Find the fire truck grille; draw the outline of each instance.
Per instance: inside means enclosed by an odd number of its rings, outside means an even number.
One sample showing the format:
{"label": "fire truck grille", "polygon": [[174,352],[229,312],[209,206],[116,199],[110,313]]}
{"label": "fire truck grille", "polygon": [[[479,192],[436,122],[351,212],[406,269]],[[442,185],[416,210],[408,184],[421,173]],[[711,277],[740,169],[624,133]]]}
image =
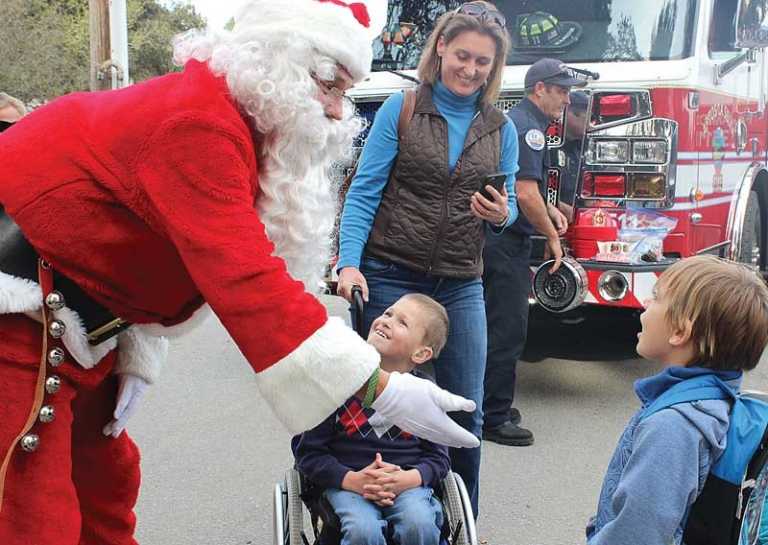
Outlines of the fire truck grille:
{"label": "fire truck grille", "polygon": [[498,109],[502,110],[505,114],[513,107],[517,105],[522,100],[523,96],[522,94],[507,94],[499,97],[495,104]]}

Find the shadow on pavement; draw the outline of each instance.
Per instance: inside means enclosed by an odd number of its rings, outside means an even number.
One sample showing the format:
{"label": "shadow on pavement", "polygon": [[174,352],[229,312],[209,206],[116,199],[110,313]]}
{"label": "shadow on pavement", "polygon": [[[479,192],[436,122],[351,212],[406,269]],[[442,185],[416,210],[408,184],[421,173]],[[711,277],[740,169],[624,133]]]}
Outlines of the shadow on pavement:
{"label": "shadow on pavement", "polygon": [[547,358],[553,358],[586,361],[617,361],[638,358],[635,350],[640,324],[637,311],[612,308],[585,307],[567,315],[553,315],[534,305],[531,310],[527,343],[522,359],[531,363]]}

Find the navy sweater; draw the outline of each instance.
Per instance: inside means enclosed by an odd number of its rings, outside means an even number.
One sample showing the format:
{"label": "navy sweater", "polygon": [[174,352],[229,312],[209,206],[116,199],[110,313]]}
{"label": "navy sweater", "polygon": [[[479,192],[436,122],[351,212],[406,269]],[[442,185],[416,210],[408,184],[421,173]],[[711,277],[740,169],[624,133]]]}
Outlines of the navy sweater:
{"label": "navy sweater", "polygon": [[340,488],[347,471],[358,471],[369,465],[375,458],[376,452],[380,453],[385,462],[399,465],[403,469],[417,469],[421,474],[423,486],[434,487],[447,475],[450,465],[447,448],[416,437],[387,422],[372,409],[363,409],[360,399],[353,396],[333,414],[316,427],[292,439],[292,447],[298,470],[313,482],[323,488]]}

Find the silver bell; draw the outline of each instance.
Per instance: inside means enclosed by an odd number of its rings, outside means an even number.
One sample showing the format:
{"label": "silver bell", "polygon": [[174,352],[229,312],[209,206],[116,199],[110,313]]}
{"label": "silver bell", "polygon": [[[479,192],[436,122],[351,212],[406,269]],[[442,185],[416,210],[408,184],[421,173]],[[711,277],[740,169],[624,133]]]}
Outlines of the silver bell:
{"label": "silver bell", "polygon": [[48,328],[50,335],[54,338],[61,338],[65,333],[66,329],[66,325],[60,320],[55,319],[51,321]]}
{"label": "silver bell", "polygon": [[48,423],[52,422],[55,418],[55,411],[53,406],[49,405],[44,405],[46,406],[42,406],[39,412],[39,420],[44,423]]}
{"label": "silver bell", "polygon": [[52,291],[47,295],[45,299],[45,303],[50,310],[56,311],[62,309],[65,305],[65,301],[63,295],[58,291]]}
{"label": "silver bell", "polygon": [[54,394],[58,392],[60,388],[61,384],[61,379],[56,375],[52,375],[47,377],[45,383],[45,389],[48,394]]}
{"label": "silver bell", "polygon": [[63,361],[65,357],[65,353],[63,349],[59,347],[55,347],[48,352],[47,359],[48,363],[54,367],[60,365]]}
{"label": "silver bell", "polygon": [[34,452],[38,448],[40,441],[39,436],[32,433],[24,435],[21,439],[20,444],[22,449],[27,452]]}

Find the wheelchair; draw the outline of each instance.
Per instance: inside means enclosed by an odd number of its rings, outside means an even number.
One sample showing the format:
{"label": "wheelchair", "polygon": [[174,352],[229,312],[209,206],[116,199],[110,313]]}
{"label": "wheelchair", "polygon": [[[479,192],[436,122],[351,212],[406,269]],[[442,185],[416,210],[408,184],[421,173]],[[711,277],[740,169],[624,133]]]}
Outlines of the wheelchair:
{"label": "wheelchair", "polygon": [[[340,522],[329,503],[322,496],[322,491],[306,479],[296,469],[292,468],[286,471],[283,481],[275,483],[273,499],[273,545],[339,545],[340,537]],[[435,495],[440,499],[444,516],[444,523],[441,529],[441,545],[478,545],[474,516],[468,492],[461,477],[450,470],[446,477],[435,490]],[[360,331],[363,321],[363,312],[364,304],[360,288],[356,287],[352,289],[353,300],[352,305],[357,333],[365,339],[364,332]],[[309,525],[305,528],[305,512],[308,516]],[[306,529],[311,529],[311,536],[307,536]]]}
{"label": "wheelchair", "polygon": [[[283,480],[275,484],[273,500],[273,545],[339,545],[340,535],[340,523],[329,503],[322,497],[320,492],[294,468],[287,470]],[[451,470],[435,491],[443,507],[444,523],[441,532],[441,543],[451,545],[478,545],[474,517],[468,493],[461,477]],[[305,527],[305,514],[309,524]],[[306,530],[312,530],[308,537]]]}

